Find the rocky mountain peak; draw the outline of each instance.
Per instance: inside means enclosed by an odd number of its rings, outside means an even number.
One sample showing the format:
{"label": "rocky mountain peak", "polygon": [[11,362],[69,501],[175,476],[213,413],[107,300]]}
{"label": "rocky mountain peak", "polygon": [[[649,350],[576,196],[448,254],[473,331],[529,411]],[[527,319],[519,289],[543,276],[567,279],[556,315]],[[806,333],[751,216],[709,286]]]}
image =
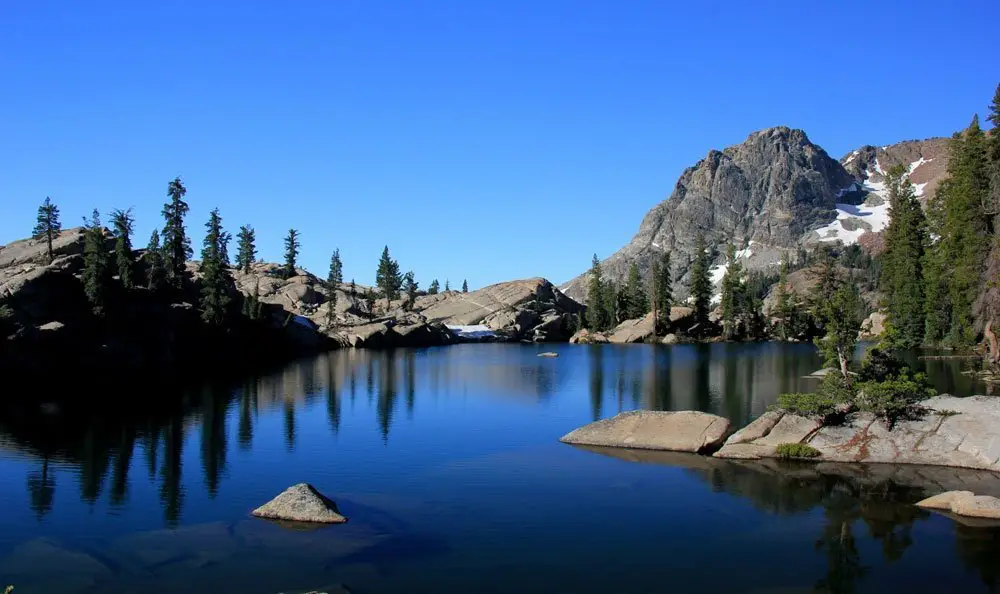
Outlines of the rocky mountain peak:
{"label": "rocky mountain peak", "polygon": [[[835,219],[838,200],[855,179],[841,164],[812,142],[802,130],[779,126],[751,133],[743,143],[707,153],[706,157],[682,173],[669,197],[648,212],[631,242],[603,262],[602,271],[617,282],[622,282],[632,262],[636,262],[644,273],[653,259],[665,251],[671,252],[677,293],[683,295],[698,235],[703,234],[707,244],[713,248],[717,265],[714,272],[721,279],[719,266],[727,243],[733,242],[752,266],[763,267],[777,264],[787,251],[797,249],[807,233]],[[586,273],[563,285],[564,292],[578,300],[586,299]]]}

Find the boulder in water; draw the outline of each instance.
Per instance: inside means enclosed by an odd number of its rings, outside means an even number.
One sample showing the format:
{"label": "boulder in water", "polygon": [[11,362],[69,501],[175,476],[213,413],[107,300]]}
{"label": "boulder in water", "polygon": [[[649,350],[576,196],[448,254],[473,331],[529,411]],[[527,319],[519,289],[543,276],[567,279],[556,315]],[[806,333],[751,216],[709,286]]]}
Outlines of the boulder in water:
{"label": "boulder in water", "polygon": [[313,487],[306,483],[300,483],[289,488],[267,503],[254,510],[251,515],[261,518],[298,522],[331,524],[347,522],[347,518],[340,514],[335,503],[320,493]]}

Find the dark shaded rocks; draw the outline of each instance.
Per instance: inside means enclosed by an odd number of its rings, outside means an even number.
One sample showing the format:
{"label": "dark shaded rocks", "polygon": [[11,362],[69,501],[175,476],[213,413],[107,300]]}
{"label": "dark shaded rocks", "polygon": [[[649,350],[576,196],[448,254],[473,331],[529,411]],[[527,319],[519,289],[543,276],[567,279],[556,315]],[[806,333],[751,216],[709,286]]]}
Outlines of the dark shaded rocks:
{"label": "dark shaded rocks", "polygon": [[346,522],[347,518],[340,514],[335,503],[320,493],[312,486],[306,483],[301,483],[290,487],[269,502],[252,511],[252,515],[261,518],[294,522],[329,524],[337,524]]}
{"label": "dark shaded rocks", "polygon": [[722,445],[731,428],[729,420],[712,414],[695,411],[644,411],[640,410],[620,413],[614,417],[585,425],[563,436],[560,441],[571,444],[698,453],[710,452]]}

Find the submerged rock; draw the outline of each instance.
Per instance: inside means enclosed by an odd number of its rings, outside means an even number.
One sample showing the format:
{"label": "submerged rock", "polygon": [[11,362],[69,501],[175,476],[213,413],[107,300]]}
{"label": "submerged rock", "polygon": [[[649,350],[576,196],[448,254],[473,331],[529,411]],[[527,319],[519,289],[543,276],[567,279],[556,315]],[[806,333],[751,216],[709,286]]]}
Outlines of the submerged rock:
{"label": "submerged rock", "polygon": [[347,518],[340,514],[334,502],[320,493],[313,487],[306,483],[300,483],[289,488],[269,502],[254,510],[251,515],[261,518],[298,522],[331,524],[347,522]]}
{"label": "submerged rock", "polygon": [[627,411],[610,418],[594,422],[579,428],[563,436],[559,441],[572,444],[674,451],[698,453],[712,450],[718,447],[729,433],[730,425],[729,420],[712,414],[695,411]]}

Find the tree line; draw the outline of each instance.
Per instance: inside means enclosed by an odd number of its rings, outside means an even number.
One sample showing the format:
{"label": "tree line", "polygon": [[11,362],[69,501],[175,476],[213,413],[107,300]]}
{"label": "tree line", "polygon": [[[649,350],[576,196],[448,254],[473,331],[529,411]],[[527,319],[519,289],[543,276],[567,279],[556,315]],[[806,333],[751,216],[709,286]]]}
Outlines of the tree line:
{"label": "tree line", "polygon": [[[110,237],[115,242],[112,250],[107,249],[109,237],[97,208],[84,221],[84,264],[81,277],[85,294],[96,316],[104,316],[108,306],[108,296],[115,283],[127,291],[141,289],[158,294],[167,294],[181,290],[187,274],[186,262],[194,256],[191,241],[185,229],[185,219],[190,207],[185,200],[187,190],[179,177],[168,182],[167,201],[162,208],[163,228],[154,230],[140,259],[135,257],[132,243],[135,220],[131,209],[112,211]],[[202,321],[213,326],[223,326],[229,318],[236,289],[232,271],[249,274],[257,258],[256,231],[250,224],[241,226],[237,235],[237,249],[234,268],[227,251],[233,236],[223,228],[221,212],[216,208],[210,212],[197,271],[201,278],[199,305]],[[369,317],[373,316],[376,297],[385,297],[387,311],[391,302],[405,295],[403,309],[410,311],[418,295],[424,294],[435,295],[441,290],[438,280],[434,278],[426,291],[421,292],[413,271],[401,274],[398,262],[392,258],[386,245],[378,264],[375,287],[360,292],[353,278],[347,290],[352,298],[361,298],[368,307]],[[62,230],[59,207],[47,196],[38,209],[32,238],[46,241],[46,253],[50,265],[55,259],[53,243]],[[329,328],[335,327],[338,296],[344,282],[340,251],[337,247],[331,255],[329,271],[324,284],[327,307],[325,322]],[[284,279],[299,275],[298,258],[301,248],[301,235],[296,229],[290,229],[284,240],[284,262],[277,273]],[[262,310],[258,280],[252,293],[244,296],[242,314],[252,319],[260,319]],[[463,280],[461,291],[468,293],[468,282]],[[444,291],[450,291],[450,283],[446,278]]]}

